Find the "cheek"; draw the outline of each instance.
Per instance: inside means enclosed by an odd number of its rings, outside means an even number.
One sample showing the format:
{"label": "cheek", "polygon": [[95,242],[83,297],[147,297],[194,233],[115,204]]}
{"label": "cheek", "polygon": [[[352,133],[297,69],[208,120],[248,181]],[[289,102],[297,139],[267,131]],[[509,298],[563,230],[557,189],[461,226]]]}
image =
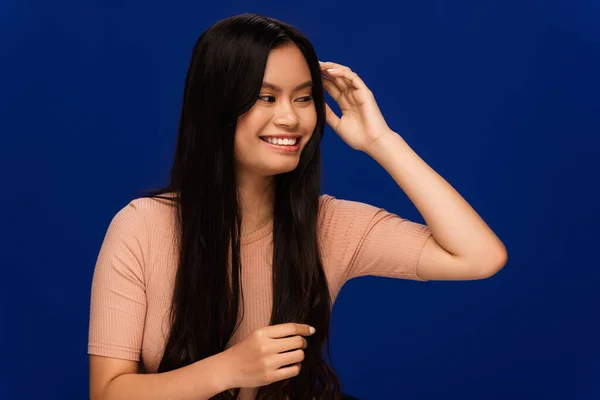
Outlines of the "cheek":
{"label": "cheek", "polygon": [[242,145],[255,139],[269,122],[268,116],[259,110],[251,110],[238,120],[235,136],[236,145]]}
{"label": "cheek", "polygon": [[258,137],[264,129],[269,124],[269,118],[261,109],[252,109],[247,113],[238,119],[234,140],[234,156],[237,161],[245,164],[251,161],[256,153],[256,149]]}
{"label": "cheek", "polygon": [[238,121],[238,129],[242,136],[248,137],[256,137],[261,131],[269,122],[270,116],[263,110],[259,108],[255,108],[250,110],[246,115]]}

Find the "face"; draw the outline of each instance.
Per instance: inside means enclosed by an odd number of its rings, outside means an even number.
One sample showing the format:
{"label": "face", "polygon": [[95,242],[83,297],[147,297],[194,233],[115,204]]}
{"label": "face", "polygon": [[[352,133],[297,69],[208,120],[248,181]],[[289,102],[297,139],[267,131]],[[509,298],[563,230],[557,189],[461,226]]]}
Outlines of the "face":
{"label": "face", "polygon": [[312,95],[312,79],[308,65],[300,50],[294,44],[271,50],[266,66],[262,87],[257,101],[247,113],[239,118],[235,135],[235,149],[236,167],[246,173],[270,176],[291,171],[297,167],[303,149],[312,135],[317,122],[316,110]]}

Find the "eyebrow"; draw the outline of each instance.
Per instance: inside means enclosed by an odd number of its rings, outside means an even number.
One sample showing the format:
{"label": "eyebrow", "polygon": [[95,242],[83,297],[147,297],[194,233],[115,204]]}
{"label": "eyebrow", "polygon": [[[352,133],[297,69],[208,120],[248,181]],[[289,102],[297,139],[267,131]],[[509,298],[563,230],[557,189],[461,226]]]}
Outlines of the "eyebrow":
{"label": "eyebrow", "polygon": [[[296,92],[302,89],[313,86],[313,82],[312,81],[308,81],[301,84],[294,88],[293,92]],[[269,88],[276,91],[280,92],[281,88],[273,84],[267,82],[263,82],[262,85],[263,88]]]}

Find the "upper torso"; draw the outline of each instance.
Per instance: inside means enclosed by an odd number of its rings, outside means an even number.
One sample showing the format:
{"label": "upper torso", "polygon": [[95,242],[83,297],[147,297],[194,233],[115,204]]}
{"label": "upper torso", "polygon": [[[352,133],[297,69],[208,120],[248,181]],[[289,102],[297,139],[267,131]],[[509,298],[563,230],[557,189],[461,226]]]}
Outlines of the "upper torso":
{"label": "upper torso", "polygon": [[[116,215],[109,228],[97,262],[92,289],[90,325],[89,353],[141,361],[147,373],[156,373],[168,337],[170,325],[170,309],[177,265],[178,251],[176,244],[175,208],[169,201],[144,198],[134,200]],[[365,204],[334,199],[329,196],[322,196],[318,227],[318,232],[323,267],[329,287],[332,304],[344,283],[355,276],[374,275],[419,280],[416,269],[419,252],[430,233],[426,226],[405,220],[393,214]],[[272,222],[241,238],[241,276],[244,304],[244,316],[239,327],[227,346],[233,346],[255,330],[269,325],[272,305]],[[243,400],[254,398],[255,390],[243,389],[239,395]]]}

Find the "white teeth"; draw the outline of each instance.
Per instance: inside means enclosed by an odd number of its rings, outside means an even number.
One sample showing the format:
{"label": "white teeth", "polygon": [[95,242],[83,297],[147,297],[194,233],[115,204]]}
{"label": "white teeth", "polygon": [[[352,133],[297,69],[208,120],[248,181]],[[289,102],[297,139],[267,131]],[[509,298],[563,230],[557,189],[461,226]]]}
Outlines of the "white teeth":
{"label": "white teeth", "polygon": [[272,138],[270,137],[265,140],[269,143],[277,145],[294,145],[298,142],[296,138]]}

